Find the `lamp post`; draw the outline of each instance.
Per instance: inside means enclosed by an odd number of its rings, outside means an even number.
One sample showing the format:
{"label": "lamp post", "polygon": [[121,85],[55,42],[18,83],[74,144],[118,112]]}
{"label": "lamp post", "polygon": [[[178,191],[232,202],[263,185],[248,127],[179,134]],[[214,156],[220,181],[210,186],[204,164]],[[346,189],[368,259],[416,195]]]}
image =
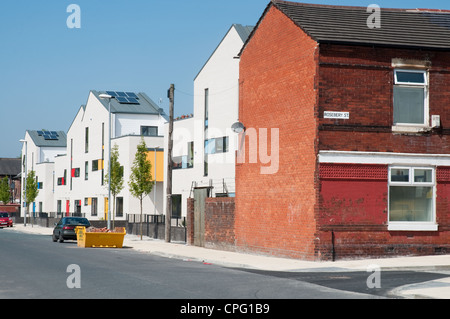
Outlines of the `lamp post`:
{"label": "lamp post", "polygon": [[108,101],[109,124],[108,135],[108,174],[109,178],[108,187],[108,205],[107,228],[111,230],[111,102],[112,96],[107,94],[101,94],[98,96],[102,99],[107,99]]}
{"label": "lamp post", "polygon": [[26,216],[28,212],[28,203],[23,200],[26,200],[26,196],[27,192],[26,193],[27,187],[27,142],[25,139],[21,139],[20,142],[25,144],[25,155],[26,156],[22,157],[23,162],[22,167],[25,175],[24,182],[24,186],[23,190],[24,195],[22,198],[22,203],[26,203],[24,217],[24,227],[26,227]]}

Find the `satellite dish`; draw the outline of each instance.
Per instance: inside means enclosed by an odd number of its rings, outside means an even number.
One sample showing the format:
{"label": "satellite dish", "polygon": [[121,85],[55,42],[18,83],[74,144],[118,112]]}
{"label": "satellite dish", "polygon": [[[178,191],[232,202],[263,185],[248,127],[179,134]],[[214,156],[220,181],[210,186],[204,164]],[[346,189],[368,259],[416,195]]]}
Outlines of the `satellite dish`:
{"label": "satellite dish", "polygon": [[237,133],[241,133],[245,131],[245,127],[241,122],[238,122],[234,123],[231,127],[233,131],[233,132]]}

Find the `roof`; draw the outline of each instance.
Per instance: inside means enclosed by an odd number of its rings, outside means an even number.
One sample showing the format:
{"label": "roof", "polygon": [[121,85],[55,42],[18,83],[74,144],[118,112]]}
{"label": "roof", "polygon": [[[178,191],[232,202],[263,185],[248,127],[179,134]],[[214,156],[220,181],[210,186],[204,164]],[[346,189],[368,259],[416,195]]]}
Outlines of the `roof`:
{"label": "roof", "polygon": [[0,176],[15,176],[21,173],[21,158],[0,158]]}
{"label": "roof", "polygon": [[[116,113],[139,114],[147,114],[164,115],[163,110],[152,100],[144,93],[133,93],[137,98],[137,103],[133,104],[125,103],[121,103],[115,98],[111,99],[111,113]],[[106,109],[108,109],[108,101],[99,97],[100,94],[106,94],[116,91],[98,91],[92,90],[91,92],[95,95],[98,100],[102,102]],[[120,91],[116,93],[121,93]]]}
{"label": "roof", "polygon": [[254,28],[254,26],[244,26],[240,24],[233,24],[233,26],[241,38],[243,42],[244,43],[245,43],[250,35]]}
{"label": "roof", "polygon": [[[227,36],[232,29],[234,28],[238,34],[241,39],[243,44],[246,43],[246,42],[254,29],[254,26],[244,26],[240,24],[233,24],[228,30],[227,32],[215,49],[208,59],[197,74],[194,80],[198,77],[210,60]],[[238,55],[238,52],[236,52],[236,55]]]}
{"label": "roof", "polygon": [[37,131],[27,130],[27,132],[37,147],[66,147],[67,145],[67,136],[65,132],[63,131],[50,131],[56,133],[54,138],[50,139],[46,138],[46,136],[41,133],[45,132],[49,132],[47,131]]}
{"label": "roof", "polygon": [[450,50],[450,11],[429,9],[387,9],[381,8],[380,14],[381,28],[368,28],[367,21],[374,12],[366,7],[357,7],[322,5],[317,5],[276,0],[272,0],[261,19],[272,6],[276,7],[313,39],[319,43],[330,43],[394,47]]}

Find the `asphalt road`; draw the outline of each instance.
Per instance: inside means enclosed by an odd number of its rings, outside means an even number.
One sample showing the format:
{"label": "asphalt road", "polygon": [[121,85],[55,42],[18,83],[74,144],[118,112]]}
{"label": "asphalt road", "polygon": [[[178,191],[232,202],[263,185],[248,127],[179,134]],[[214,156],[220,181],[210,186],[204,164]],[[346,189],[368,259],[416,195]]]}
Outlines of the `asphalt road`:
{"label": "asphalt road", "polygon": [[32,235],[0,229],[0,299],[181,299],[185,300],[214,299],[252,299],[362,299],[383,298],[389,295],[390,289],[407,284],[431,280],[448,276],[434,273],[400,272],[383,273],[382,289],[368,289],[366,283],[368,274],[360,272],[350,273],[296,273],[259,271],[227,268],[196,262],[165,258],[135,251],[131,249],[85,249],[77,247],[76,242],[53,243],[50,236]]}

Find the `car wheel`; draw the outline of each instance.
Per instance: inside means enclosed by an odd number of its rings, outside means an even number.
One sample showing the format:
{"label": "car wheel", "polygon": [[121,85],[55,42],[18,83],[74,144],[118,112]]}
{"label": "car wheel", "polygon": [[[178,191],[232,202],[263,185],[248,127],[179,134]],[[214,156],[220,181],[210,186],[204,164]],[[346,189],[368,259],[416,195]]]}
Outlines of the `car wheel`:
{"label": "car wheel", "polygon": [[57,239],[54,233],[52,235],[52,241],[55,242],[57,241]]}
{"label": "car wheel", "polygon": [[62,234],[60,232],[58,240],[59,243],[63,243],[64,241]]}

